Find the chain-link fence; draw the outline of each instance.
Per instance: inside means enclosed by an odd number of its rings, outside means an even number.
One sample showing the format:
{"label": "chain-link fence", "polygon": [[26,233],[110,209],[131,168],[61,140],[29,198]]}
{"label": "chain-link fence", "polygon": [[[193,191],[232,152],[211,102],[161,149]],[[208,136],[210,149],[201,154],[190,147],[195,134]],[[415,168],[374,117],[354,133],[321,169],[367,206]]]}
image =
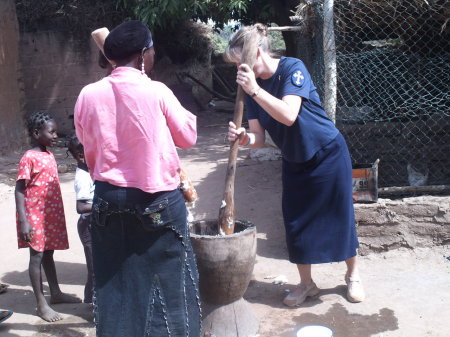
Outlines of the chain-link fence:
{"label": "chain-link fence", "polygon": [[[329,0],[305,0],[300,2],[297,15],[304,26],[298,39],[313,41],[310,68],[329,114],[335,117],[336,124],[347,139],[353,164],[373,163],[379,157],[379,187],[399,186],[450,185],[450,41],[449,36],[450,2],[429,0],[334,0],[334,12],[329,13]],[[332,24],[327,26],[327,16],[332,18]]]}

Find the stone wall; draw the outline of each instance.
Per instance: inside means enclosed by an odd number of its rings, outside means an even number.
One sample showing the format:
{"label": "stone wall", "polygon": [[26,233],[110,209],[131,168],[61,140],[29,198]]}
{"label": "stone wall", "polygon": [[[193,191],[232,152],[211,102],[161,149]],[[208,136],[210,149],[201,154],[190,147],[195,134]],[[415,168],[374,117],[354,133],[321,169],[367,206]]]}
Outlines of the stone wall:
{"label": "stone wall", "polygon": [[0,3],[0,121],[0,153],[4,153],[12,149],[16,149],[22,146],[26,143],[26,134],[23,124],[23,117],[24,113],[22,104],[23,100],[19,60],[19,46],[18,42],[19,38],[18,24],[15,9],[15,5],[13,0],[2,0]]}
{"label": "stone wall", "polygon": [[438,245],[450,245],[450,197],[446,196],[424,196],[422,197],[417,197],[394,200],[386,199],[378,199],[378,203],[368,204],[355,204],[355,212],[360,243],[360,254],[365,255],[372,252],[379,252],[386,251],[402,247],[410,248],[423,247],[430,247]]}
{"label": "stone wall", "polygon": [[26,114],[41,110],[50,113],[56,120],[58,127],[58,133],[63,136],[73,132],[73,121],[70,117],[73,113],[74,106],[79,93],[83,86],[100,79],[105,75],[105,70],[98,66],[98,49],[90,36],[79,37],[75,38],[66,32],[53,30],[49,31],[26,32],[21,34],[20,45],[20,61],[22,65],[24,88],[26,100],[25,107]]}

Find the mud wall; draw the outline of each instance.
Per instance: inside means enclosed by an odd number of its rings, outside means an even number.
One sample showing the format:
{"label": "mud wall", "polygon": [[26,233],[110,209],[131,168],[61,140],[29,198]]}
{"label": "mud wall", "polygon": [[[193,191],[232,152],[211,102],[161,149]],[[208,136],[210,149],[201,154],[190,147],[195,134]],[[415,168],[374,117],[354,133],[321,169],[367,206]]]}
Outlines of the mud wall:
{"label": "mud wall", "polygon": [[24,113],[23,106],[23,95],[21,83],[21,76],[19,58],[19,29],[13,0],[2,0],[0,3],[0,99],[0,153],[23,146],[26,142],[25,132],[23,125],[23,117]]}
{"label": "mud wall", "polygon": [[386,251],[402,247],[410,248],[423,247],[430,247],[440,245],[446,245],[450,244],[450,197],[446,196],[422,196],[395,200],[385,199],[378,199],[378,203],[368,204],[355,204],[355,213],[357,224],[358,235],[360,243],[360,254],[365,255],[369,253]]}
{"label": "mud wall", "polygon": [[[106,71],[98,66],[98,49],[90,36],[75,37],[68,32],[53,30],[21,33],[20,44],[20,59],[24,75],[25,107],[25,112],[30,113],[37,110],[43,110],[48,112],[56,119],[60,136],[69,135],[73,130],[73,122],[71,118],[76,100],[81,89],[86,85],[100,79],[106,75]],[[197,68],[183,68],[161,62],[156,64],[153,78],[163,82],[171,88],[184,106],[194,112],[199,108],[196,103],[200,106],[206,106],[210,98],[209,94],[197,86],[189,86],[186,80],[187,87],[179,87],[176,75],[176,71],[186,71],[199,78],[205,83],[211,82],[211,73],[203,70],[199,75]],[[167,76],[167,69],[170,69],[171,76]],[[191,102],[195,96],[195,102]]]}
{"label": "mud wall", "polygon": [[73,130],[73,122],[71,118],[76,100],[81,89],[85,85],[100,79],[105,75],[105,70],[98,66],[98,50],[90,36],[75,37],[65,31],[49,30],[39,30],[39,31],[22,33],[20,39],[20,61],[22,65],[24,89],[26,101],[25,106],[25,112],[29,113],[40,110],[50,113],[56,120],[58,127],[58,133],[62,136],[70,134]]}

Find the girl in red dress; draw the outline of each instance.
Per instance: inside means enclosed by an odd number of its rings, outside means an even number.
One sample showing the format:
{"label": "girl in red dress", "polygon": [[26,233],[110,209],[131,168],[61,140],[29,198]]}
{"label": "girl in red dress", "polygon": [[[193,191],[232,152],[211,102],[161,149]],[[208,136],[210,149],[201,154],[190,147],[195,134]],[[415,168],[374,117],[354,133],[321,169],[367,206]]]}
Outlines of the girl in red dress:
{"label": "girl in red dress", "polygon": [[31,283],[37,302],[37,315],[47,321],[52,322],[62,319],[61,315],[51,308],[44,297],[41,273],[41,264],[44,269],[50,290],[50,303],[76,303],[82,301],[78,298],[61,292],[57,279],[53,256],[54,250],[69,249],[65,220],[65,217],[56,163],[54,155],[46,149],[55,145],[57,137],[55,120],[47,114],[39,111],[27,117],[27,126],[33,149],[27,150],[20,161],[15,191],[17,218],[18,248],[29,248],[30,253],[29,272]]}

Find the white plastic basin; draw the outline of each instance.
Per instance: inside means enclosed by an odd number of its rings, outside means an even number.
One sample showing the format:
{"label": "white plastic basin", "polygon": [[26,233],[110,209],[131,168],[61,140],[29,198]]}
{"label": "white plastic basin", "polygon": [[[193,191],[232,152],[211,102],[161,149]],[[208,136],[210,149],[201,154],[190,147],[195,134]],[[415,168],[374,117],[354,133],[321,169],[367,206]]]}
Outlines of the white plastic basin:
{"label": "white plastic basin", "polygon": [[297,331],[297,337],[333,337],[333,335],[332,330],[324,326],[315,325],[311,326],[306,326]]}

